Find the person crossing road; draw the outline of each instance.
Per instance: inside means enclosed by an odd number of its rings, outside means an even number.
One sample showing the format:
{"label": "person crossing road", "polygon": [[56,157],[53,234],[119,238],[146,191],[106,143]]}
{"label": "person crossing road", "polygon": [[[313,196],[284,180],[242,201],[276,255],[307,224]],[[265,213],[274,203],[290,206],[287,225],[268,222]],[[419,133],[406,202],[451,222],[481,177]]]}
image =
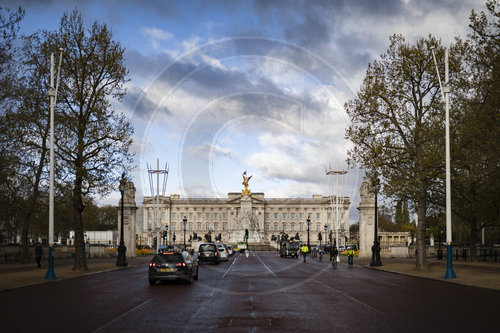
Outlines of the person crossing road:
{"label": "person crossing road", "polygon": [[330,255],[331,253],[331,255],[332,266],[335,270],[337,266],[337,262],[338,250],[336,246],[335,245],[332,249]]}
{"label": "person crossing road", "polygon": [[301,251],[303,255],[303,260],[304,264],[306,262],[306,258],[307,254],[309,251],[309,249],[307,245],[303,245],[301,249]]}

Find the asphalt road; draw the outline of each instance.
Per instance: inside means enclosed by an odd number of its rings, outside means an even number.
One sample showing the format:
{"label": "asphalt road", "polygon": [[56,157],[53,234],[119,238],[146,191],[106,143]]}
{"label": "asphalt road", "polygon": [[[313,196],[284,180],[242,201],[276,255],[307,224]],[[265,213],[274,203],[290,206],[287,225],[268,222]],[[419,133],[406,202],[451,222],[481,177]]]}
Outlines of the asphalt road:
{"label": "asphalt road", "polygon": [[372,270],[356,265],[350,269],[342,262],[335,271],[327,262],[319,263],[313,259],[304,264],[301,259],[280,258],[275,252],[251,253],[249,259],[239,253],[219,265],[201,265],[199,272],[199,280],[190,285],[179,282],[165,282],[155,286],[148,286],[147,265],[14,289],[0,293],[0,326],[3,332],[182,332],[216,331],[227,332],[438,332],[445,330],[456,332],[479,332],[496,331],[499,327],[498,312],[500,293],[491,290],[469,287]]}

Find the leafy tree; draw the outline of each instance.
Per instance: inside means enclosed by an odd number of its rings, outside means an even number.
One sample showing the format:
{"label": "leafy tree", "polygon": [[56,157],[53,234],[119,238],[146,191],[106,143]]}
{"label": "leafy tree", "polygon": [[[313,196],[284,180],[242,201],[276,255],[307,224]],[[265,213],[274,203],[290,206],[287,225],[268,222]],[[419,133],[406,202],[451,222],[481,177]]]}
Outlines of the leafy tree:
{"label": "leafy tree", "polygon": [[74,270],[88,270],[86,262],[83,232],[83,224],[84,198],[89,195],[107,193],[117,184],[126,163],[130,161],[128,150],[131,143],[132,126],[124,116],[114,111],[112,101],[121,101],[125,93],[124,87],[127,71],[123,63],[124,50],[117,41],[113,41],[111,33],[105,24],[94,22],[91,28],[86,31],[80,14],[75,10],[71,14],[65,13],[62,18],[58,32],[47,32],[45,39],[51,43],[50,49],[55,52],[61,47],[64,47],[58,102],[57,123],[57,139],[56,143],[57,153],[68,173],[67,178],[72,181],[73,220],[75,233],[75,257]]}
{"label": "leafy tree", "polygon": [[346,132],[346,137],[355,144],[348,154],[349,163],[360,164],[367,170],[368,177],[373,181],[377,175],[382,175],[383,190],[388,196],[409,198],[417,210],[419,222],[416,233],[418,252],[416,270],[426,269],[425,242],[426,214],[433,187],[439,186],[437,180],[443,169],[444,155],[443,151],[444,145],[442,103],[431,51],[431,47],[435,47],[439,53],[443,53],[439,41],[432,37],[418,40],[415,45],[409,45],[401,35],[392,35],[389,48],[380,58],[369,65],[362,85],[355,98],[345,103],[345,108],[352,122]]}
{"label": "leafy tree", "polygon": [[453,212],[460,222],[466,223],[464,227],[459,227],[461,232],[469,235],[472,259],[476,260],[476,245],[479,241],[481,228],[486,227],[491,230],[500,225],[499,215],[500,207],[500,186],[498,180],[500,176],[500,145],[499,115],[500,103],[500,14],[497,1],[486,2],[487,12],[476,13],[472,11],[470,17],[470,26],[472,30],[468,40],[460,44],[465,58],[465,64],[464,69],[461,73],[461,78],[453,88],[453,97],[457,101],[452,113],[454,140],[452,140],[452,206]]}
{"label": "leafy tree", "polygon": [[7,8],[0,7],[0,106],[3,106],[5,101],[12,93],[12,83],[17,82],[11,78],[15,77],[15,70],[13,67],[13,43],[19,29],[19,23],[24,17],[25,11],[20,7],[14,12]]}
{"label": "leafy tree", "polygon": [[383,231],[389,232],[393,232],[400,231],[399,226],[395,223],[393,222],[391,209],[390,208],[385,206],[380,206],[382,207],[378,207],[378,227]]}
{"label": "leafy tree", "polygon": [[2,243],[6,242],[11,243],[19,233],[22,218],[21,214],[25,198],[23,194],[19,189],[20,184],[16,177],[16,173],[19,169],[19,165],[21,161],[16,154],[16,147],[13,143],[8,131],[9,123],[6,116],[6,112],[16,104],[15,92],[16,74],[15,62],[13,61],[15,52],[14,43],[19,29],[19,25],[24,16],[24,11],[20,6],[15,12],[7,8],[0,7],[0,240]]}

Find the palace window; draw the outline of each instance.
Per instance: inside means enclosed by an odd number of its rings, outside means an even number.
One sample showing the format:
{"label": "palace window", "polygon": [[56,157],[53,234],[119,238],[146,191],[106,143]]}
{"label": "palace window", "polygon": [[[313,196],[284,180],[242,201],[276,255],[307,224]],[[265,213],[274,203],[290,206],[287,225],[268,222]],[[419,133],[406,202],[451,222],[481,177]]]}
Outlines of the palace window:
{"label": "palace window", "polygon": [[214,213],[214,219],[218,219],[218,213]]}
{"label": "palace window", "polygon": [[320,219],[320,213],[317,213],[317,219]]}
{"label": "palace window", "polygon": [[214,231],[217,231],[218,229],[218,223],[215,223],[214,226]]}
{"label": "palace window", "polygon": [[278,231],[278,225],[276,224],[274,224],[274,231]]}
{"label": "palace window", "polygon": [[209,225],[210,224],[206,223],[206,231],[209,231]]}
{"label": "palace window", "polygon": [[302,213],[299,214],[300,219],[303,219],[304,218],[304,214]]}
{"label": "palace window", "polygon": [[208,213],[206,213],[205,216],[206,219],[209,219],[210,218],[210,214]]}
{"label": "palace window", "polygon": [[295,226],[292,222],[291,227],[291,231],[295,231]]}
{"label": "palace window", "polygon": [[303,231],[303,225],[301,222],[299,226],[299,231]]}
{"label": "palace window", "polygon": [[174,223],[172,223],[172,231],[175,231],[176,229],[176,224]]}
{"label": "palace window", "polygon": [[197,218],[200,219],[201,219],[201,213],[198,212],[197,214]]}
{"label": "palace window", "polygon": [[266,224],[265,226],[265,230],[268,231],[270,230],[270,228],[269,224]]}
{"label": "palace window", "polygon": [[295,219],[295,213],[291,213],[291,219]]}
{"label": "palace window", "polygon": [[172,213],[172,219],[176,219],[176,213]]}
{"label": "palace window", "polygon": [[283,231],[286,232],[286,223],[284,223],[283,226]]}
{"label": "palace window", "polygon": [[227,219],[227,213],[223,213],[223,219]]}
{"label": "palace window", "polygon": [[193,215],[190,211],[189,215],[189,219],[192,219],[193,217]]}
{"label": "palace window", "polygon": [[274,219],[278,219],[278,213],[274,213]]}
{"label": "palace window", "polygon": [[227,227],[227,226],[224,222],[223,227],[223,231],[226,231]]}
{"label": "palace window", "polygon": [[192,231],[193,230],[193,226],[190,222],[189,227],[189,231]]}
{"label": "palace window", "polygon": [[201,225],[199,222],[197,225],[197,230],[200,231],[201,231]]}
{"label": "palace window", "polygon": [[287,214],[285,213],[282,214],[283,219],[286,219]]}

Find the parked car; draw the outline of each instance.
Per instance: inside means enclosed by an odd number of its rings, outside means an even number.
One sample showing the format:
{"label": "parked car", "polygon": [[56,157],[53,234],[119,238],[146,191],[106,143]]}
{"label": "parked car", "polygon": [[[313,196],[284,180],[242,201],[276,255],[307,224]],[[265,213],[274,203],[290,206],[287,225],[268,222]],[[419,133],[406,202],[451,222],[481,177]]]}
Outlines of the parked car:
{"label": "parked car", "polygon": [[187,252],[175,252],[172,251],[168,252],[157,253],[150,262],[148,271],[149,283],[151,285],[155,285],[157,281],[168,280],[183,280],[189,283],[191,283],[193,279],[198,281],[198,261]]}
{"label": "parked car", "polygon": [[232,256],[233,256],[235,252],[232,246],[233,245],[225,245],[227,249],[229,255]]}
{"label": "parked car", "polygon": [[229,257],[229,253],[228,253],[227,249],[224,244],[217,244],[220,254],[221,261],[228,261]]}
{"label": "parked car", "polygon": [[199,247],[198,255],[198,259],[200,263],[211,262],[218,264],[221,262],[221,258],[217,245],[214,243],[202,243]]}

